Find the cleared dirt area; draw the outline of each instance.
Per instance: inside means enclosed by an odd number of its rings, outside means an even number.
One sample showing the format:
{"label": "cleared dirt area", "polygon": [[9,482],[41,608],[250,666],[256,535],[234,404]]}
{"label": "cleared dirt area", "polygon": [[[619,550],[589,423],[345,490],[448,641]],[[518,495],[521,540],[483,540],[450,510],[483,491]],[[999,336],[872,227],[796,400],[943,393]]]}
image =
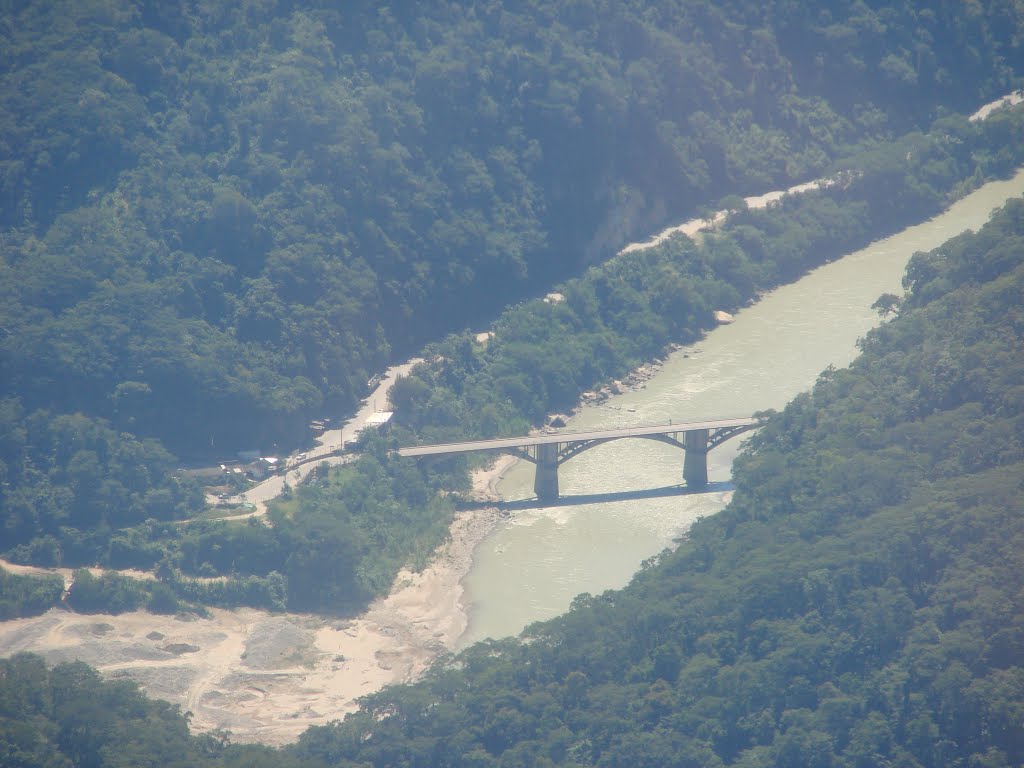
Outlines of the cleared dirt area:
{"label": "cleared dirt area", "polygon": [[[52,663],[82,659],[109,677],[128,677],[138,682],[148,694],[174,703],[193,713],[192,728],[198,732],[218,728],[231,731],[233,740],[280,744],[294,740],[306,727],[335,720],[356,709],[358,698],[377,691],[386,685],[414,680],[441,652],[453,649],[467,622],[460,583],[471,566],[474,549],[500,518],[495,509],[461,511],[451,525],[449,541],[439,548],[430,566],[421,573],[400,572],[390,595],[374,603],[366,614],[350,621],[332,621],[310,615],[274,614],[251,609],[211,610],[208,619],[190,615],[166,616],[137,612],[115,616],[77,614],[57,608],[40,617],[0,623],[0,657],[27,650],[39,654]],[[506,458],[473,478],[477,499],[493,498],[493,483],[510,461]]]}

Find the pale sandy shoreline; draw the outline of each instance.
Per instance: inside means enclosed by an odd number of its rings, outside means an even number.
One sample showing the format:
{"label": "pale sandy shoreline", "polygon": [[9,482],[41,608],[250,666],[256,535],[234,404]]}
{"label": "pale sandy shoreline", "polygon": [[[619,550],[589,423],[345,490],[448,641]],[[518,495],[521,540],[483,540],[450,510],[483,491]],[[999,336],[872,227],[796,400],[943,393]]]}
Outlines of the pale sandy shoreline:
{"label": "pale sandy shoreline", "polygon": [[[116,616],[79,614],[55,608],[42,616],[0,623],[0,658],[24,651],[39,653],[52,663],[82,659],[109,677],[131,677],[150,695],[167,700],[193,713],[192,729],[199,732],[220,728],[231,732],[233,741],[278,745],[295,740],[307,727],[334,721],[357,709],[359,697],[374,693],[389,685],[414,681],[442,654],[453,651],[469,620],[461,583],[472,566],[474,550],[502,519],[496,507],[457,511],[447,538],[423,572],[400,571],[389,596],[375,601],[365,614],[351,620],[331,620],[303,614],[273,614],[255,609],[211,610],[208,619],[185,615],[165,616],[136,612]],[[501,475],[516,459],[501,455],[490,467],[473,473],[473,498],[480,501],[497,498],[495,486]],[[12,571],[34,574],[65,571],[11,566]]]}

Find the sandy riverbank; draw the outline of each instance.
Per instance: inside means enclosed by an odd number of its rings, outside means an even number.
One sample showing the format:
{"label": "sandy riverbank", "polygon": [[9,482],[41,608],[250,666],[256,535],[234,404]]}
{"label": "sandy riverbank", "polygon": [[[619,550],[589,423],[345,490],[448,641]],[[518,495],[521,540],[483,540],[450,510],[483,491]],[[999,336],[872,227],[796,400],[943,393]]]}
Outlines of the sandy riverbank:
{"label": "sandy riverbank", "polygon": [[[619,251],[618,256],[659,246],[675,235],[682,234],[692,238],[702,231],[718,227],[728,219],[729,211],[720,210],[706,218],[697,218],[666,228],[647,240],[628,244]],[[785,190],[779,190],[756,196],[750,196],[743,199],[748,209],[762,209],[781,200],[785,195],[798,195],[805,192],[826,187],[836,183],[836,179],[819,179],[792,186]]]}
{"label": "sandy riverbank", "polygon": [[[353,620],[331,621],[311,615],[273,614],[251,609],[211,610],[209,617],[152,615],[141,611],[119,615],[83,615],[56,608],[39,617],[0,623],[0,657],[27,650],[43,655],[51,664],[79,659],[93,665],[108,677],[128,677],[139,682],[149,695],[167,700],[193,713],[192,727],[199,732],[216,728],[231,731],[233,740],[280,744],[294,740],[308,726],[330,722],[357,708],[357,699],[391,684],[412,681],[440,654],[453,649],[468,623],[461,582],[471,566],[474,550],[501,518],[496,508],[458,511],[453,521],[449,537],[423,572],[401,571],[390,594],[371,605],[367,613]],[[495,482],[514,459],[501,456],[490,468],[473,474],[474,497],[479,500],[495,499]],[[48,569],[16,569],[40,574]]]}

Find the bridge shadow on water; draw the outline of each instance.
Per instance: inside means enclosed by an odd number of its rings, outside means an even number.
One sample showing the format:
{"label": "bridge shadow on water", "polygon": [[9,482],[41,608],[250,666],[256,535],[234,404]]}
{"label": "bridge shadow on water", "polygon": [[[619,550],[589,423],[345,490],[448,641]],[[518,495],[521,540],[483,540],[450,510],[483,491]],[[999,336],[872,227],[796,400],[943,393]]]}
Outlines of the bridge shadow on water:
{"label": "bridge shadow on water", "polygon": [[455,503],[459,509],[473,509],[496,508],[504,512],[510,512],[555,507],[649,499],[674,496],[683,496],[730,491],[734,490],[734,484],[730,482],[710,482],[702,489],[691,489],[682,484],[649,489],[591,494],[563,495],[553,501],[541,501],[535,497],[511,501],[479,501],[460,499]]}

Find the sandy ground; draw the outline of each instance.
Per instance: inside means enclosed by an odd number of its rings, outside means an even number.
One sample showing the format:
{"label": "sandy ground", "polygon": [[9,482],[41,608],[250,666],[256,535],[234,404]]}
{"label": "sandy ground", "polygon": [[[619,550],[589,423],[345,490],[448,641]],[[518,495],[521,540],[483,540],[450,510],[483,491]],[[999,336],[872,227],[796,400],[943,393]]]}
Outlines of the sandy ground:
{"label": "sandy ground", "polygon": [[[728,211],[722,210],[707,218],[697,218],[667,228],[645,241],[628,244],[619,251],[619,255],[645,250],[660,245],[676,234],[683,234],[691,238],[700,231],[719,226],[728,218]],[[778,190],[761,195],[744,198],[748,209],[760,209],[780,200],[786,195],[798,194],[830,185],[836,182],[832,179],[819,179],[790,187],[785,190]]]}
{"label": "sandy ground", "polygon": [[[352,621],[331,621],[309,615],[269,613],[251,609],[211,610],[209,618],[160,616],[141,612],[118,615],[83,615],[56,608],[40,617],[0,623],[0,657],[26,650],[41,654],[51,663],[82,659],[109,677],[131,677],[150,695],[167,700],[193,713],[192,728],[198,732],[218,728],[231,731],[233,740],[280,744],[292,741],[310,725],[327,723],[357,709],[357,699],[391,684],[415,680],[440,653],[453,649],[467,624],[461,581],[470,568],[474,550],[501,518],[495,509],[461,510],[452,523],[449,540],[439,548],[429,567],[420,573],[401,571],[389,596],[374,603],[366,614]],[[496,498],[494,483],[515,458],[501,456],[491,468],[474,474],[474,496],[481,500]],[[13,571],[39,573],[47,570],[9,566]]]}
{"label": "sandy ground", "polygon": [[1024,102],[1024,91],[1017,91],[1009,94],[984,105],[968,118],[971,121],[975,121],[987,119],[992,113],[998,109],[1017,105]]}

